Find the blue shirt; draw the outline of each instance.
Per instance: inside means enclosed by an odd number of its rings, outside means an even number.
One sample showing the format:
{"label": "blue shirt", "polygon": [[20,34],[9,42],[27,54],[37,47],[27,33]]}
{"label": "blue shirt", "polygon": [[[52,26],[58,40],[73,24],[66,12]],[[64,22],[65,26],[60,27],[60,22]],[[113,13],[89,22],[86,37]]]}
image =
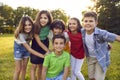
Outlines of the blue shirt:
{"label": "blue shirt", "polygon": [[[112,42],[115,41],[116,38],[116,34],[108,32],[108,31],[100,29],[96,27],[95,28],[93,38],[94,42],[95,56],[97,59],[99,63],[102,68],[102,69],[105,73],[108,66],[110,63],[110,58],[108,46],[108,42]],[[89,53],[87,47],[85,43],[85,36],[86,32],[84,28],[81,30],[82,34],[83,43],[85,50],[87,58],[88,56],[89,58]]]}

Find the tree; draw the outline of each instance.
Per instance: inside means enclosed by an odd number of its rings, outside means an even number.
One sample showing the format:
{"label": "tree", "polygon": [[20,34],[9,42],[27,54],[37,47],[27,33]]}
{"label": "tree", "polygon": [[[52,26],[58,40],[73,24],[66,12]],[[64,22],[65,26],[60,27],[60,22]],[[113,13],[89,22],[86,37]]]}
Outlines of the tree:
{"label": "tree", "polygon": [[113,32],[119,34],[120,34],[120,0],[91,0],[94,1],[94,5],[95,3],[94,7],[91,8],[91,10],[94,10],[98,13],[99,17],[98,15],[99,22],[98,26],[101,28],[105,29],[111,32]]}
{"label": "tree", "polygon": [[53,17],[53,19],[60,19],[64,21],[66,24],[68,20],[68,17],[64,11],[65,10],[59,9],[55,9],[57,10],[51,10],[51,13]]}

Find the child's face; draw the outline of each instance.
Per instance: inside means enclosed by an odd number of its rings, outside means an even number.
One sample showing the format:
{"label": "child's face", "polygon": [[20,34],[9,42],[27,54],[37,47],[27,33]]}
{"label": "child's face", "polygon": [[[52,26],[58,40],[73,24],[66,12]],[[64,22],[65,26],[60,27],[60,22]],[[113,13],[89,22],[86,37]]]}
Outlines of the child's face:
{"label": "child's face", "polygon": [[62,29],[58,28],[53,28],[53,30],[52,30],[54,35],[61,34],[62,34]]}
{"label": "child's face", "polygon": [[40,22],[41,26],[46,26],[48,22],[49,19],[48,18],[46,14],[41,14],[40,18]]}
{"label": "child's face", "polygon": [[55,51],[56,52],[60,52],[64,49],[65,43],[64,44],[64,39],[58,38],[54,40],[53,44],[53,48]]}
{"label": "child's face", "polygon": [[87,32],[93,32],[95,27],[96,27],[97,23],[97,22],[94,17],[84,17],[83,22],[83,26]]}
{"label": "child's face", "polygon": [[68,26],[71,31],[72,32],[76,32],[78,28],[78,25],[76,20],[71,19],[71,21],[70,19],[68,24],[70,25]]}
{"label": "child's face", "polygon": [[32,29],[32,23],[31,25],[30,21],[25,21],[25,25],[24,30],[25,33],[29,33]]}

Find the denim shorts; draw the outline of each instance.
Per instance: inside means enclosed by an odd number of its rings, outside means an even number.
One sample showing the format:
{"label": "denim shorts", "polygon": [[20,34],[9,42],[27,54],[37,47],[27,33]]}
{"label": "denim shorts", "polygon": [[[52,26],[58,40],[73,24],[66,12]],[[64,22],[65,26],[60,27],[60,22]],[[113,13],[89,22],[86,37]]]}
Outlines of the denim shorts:
{"label": "denim shorts", "polygon": [[17,60],[22,60],[23,58],[27,58],[31,55],[30,54],[22,44],[17,44],[15,41],[14,44],[14,59]]}

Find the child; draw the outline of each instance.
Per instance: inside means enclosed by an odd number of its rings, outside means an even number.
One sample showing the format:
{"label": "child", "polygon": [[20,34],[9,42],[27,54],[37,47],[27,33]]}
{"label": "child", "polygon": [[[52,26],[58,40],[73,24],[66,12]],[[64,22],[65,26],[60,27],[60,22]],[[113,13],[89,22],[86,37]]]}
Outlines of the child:
{"label": "child", "polygon": [[85,80],[81,72],[81,68],[84,60],[84,56],[85,56],[83,44],[81,31],[80,31],[82,27],[79,20],[76,18],[71,18],[68,23],[68,27],[69,33],[68,31],[69,38],[71,45],[70,44],[71,48],[70,46],[71,61],[71,80],[76,80],[77,77],[78,79],[79,80]]}
{"label": "child", "polygon": [[[37,51],[44,54],[47,52],[49,52],[49,48],[48,50],[49,45],[49,41],[47,37],[49,33],[50,29],[50,25],[52,22],[52,17],[50,13],[46,10],[43,10],[39,12],[36,17],[34,24],[35,27],[34,32],[34,39],[32,41],[32,48]],[[41,58],[40,58],[32,54],[31,53],[31,58],[30,59],[32,60],[30,60],[32,64],[31,73],[31,80],[35,80],[36,69],[38,68],[37,76],[37,80],[40,80],[41,73],[43,60],[45,59]]]}
{"label": "child", "polygon": [[85,13],[83,17],[83,21],[84,29],[82,29],[82,31],[83,41],[86,53],[88,65],[88,75],[90,80],[104,80],[107,68],[110,63],[110,61],[109,56],[110,58],[109,52],[110,52],[108,48],[108,42],[112,42],[116,40],[119,41],[120,41],[120,36],[117,35],[113,33],[111,33],[105,30],[100,29],[96,27],[98,22],[97,15],[95,12],[89,12]]}
{"label": "child", "polygon": [[45,55],[45,59],[43,65],[42,76],[42,80],[69,80],[67,79],[70,63],[70,56],[67,52],[63,51],[66,41],[65,37],[62,35],[55,35],[52,40],[53,48],[54,51],[49,54],[46,56]]}
{"label": "child", "polygon": [[31,53],[37,56],[44,58],[44,55],[41,54],[37,52],[32,49],[31,48],[29,42],[30,44],[30,40],[32,40],[33,36],[33,23],[32,19],[28,16],[23,16],[25,17],[22,17],[17,28],[15,32],[15,36],[14,47],[14,52],[15,66],[15,70],[13,80],[19,80],[19,76],[21,72],[21,80],[25,80],[25,77],[27,65],[29,58],[29,53]]}
{"label": "child", "polygon": [[52,41],[53,36],[56,35],[60,34],[65,36],[66,40],[66,44],[64,50],[65,51],[70,52],[69,45],[69,39],[67,34],[68,33],[64,31],[65,29],[65,25],[64,21],[57,19],[53,21],[50,27],[51,29],[51,31],[49,33],[48,38]]}

